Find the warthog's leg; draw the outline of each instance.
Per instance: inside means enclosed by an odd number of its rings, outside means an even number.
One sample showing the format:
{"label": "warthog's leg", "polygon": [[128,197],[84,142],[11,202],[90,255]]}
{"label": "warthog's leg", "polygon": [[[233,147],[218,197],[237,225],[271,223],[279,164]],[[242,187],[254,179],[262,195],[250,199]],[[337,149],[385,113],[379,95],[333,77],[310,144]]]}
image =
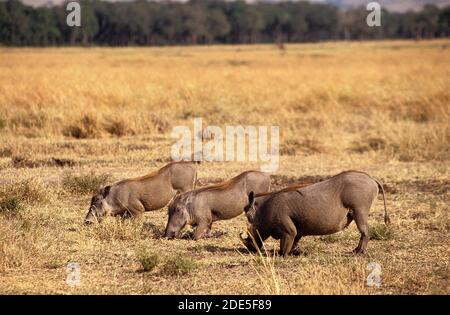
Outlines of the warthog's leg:
{"label": "warthog's leg", "polygon": [[211,221],[206,232],[205,233],[205,237],[211,237],[213,236],[211,230],[212,226],[212,222]]}
{"label": "warthog's leg", "polygon": [[290,234],[284,234],[280,241],[280,253],[279,251],[280,256],[286,257],[291,251],[293,243],[294,243],[294,236]]}
{"label": "warthog's leg", "polygon": [[145,208],[141,201],[137,200],[133,202],[132,202],[126,210],[130,215],[133,219],[134,218],[142,216],[145,211]]}
{"label": "warthog's leg", "polygon": [[357,254],[361,254],[365,252],[369,238],[368,211],[369,210],[363,209],[355,209],[354,219],[358,229],[361,234],[360,240],[358,245],[353,251],[353,253]]}
{"label": "warthog's leg", "polygon": [[194,233],[194,239],[197,240],[203,237],[206,233],[210,231],[211,224],[209,222],[201,221],[197,226]]}
{"label": "warthog's leg", "polygon": [[291,251],[293,247],[294,241],[297,235],[297,230],[293,222],[289,219],[285,223],[283,227],[283,233],[280,240],[280,253],[279,251],[280,256],[286,257]]}
{"label": "warthog's leg", "polygon": [[299,255],[300,253],[300,249],[298,247],[298,242],[300,241],[301,237],[302,236],[298,235],[294,238],[294,242],[293,243],[291,252],[288,254],[293,255]]}

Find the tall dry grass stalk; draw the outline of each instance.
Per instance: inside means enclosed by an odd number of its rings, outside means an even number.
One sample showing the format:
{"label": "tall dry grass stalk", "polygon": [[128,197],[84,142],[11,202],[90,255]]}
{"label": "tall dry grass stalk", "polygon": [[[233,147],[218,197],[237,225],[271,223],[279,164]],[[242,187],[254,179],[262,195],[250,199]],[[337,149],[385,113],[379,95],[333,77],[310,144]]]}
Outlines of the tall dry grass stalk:
{"label": "tall dry grass stalk", "polygon": [[[270,253],[263,242],[261,248],[258,247],[256,241],[252,235],[249,232],[248,234],[257,250],[256,254],[249,252],[251,259],[250,264],[252,268],[256,274],[264,290],[265,294],[275,295],[286,294],[282,287],[282,279],[277,269],[276,264],[278,258],[279,258],[276,252]],[[243,254],[239,252],[241,255]]]}

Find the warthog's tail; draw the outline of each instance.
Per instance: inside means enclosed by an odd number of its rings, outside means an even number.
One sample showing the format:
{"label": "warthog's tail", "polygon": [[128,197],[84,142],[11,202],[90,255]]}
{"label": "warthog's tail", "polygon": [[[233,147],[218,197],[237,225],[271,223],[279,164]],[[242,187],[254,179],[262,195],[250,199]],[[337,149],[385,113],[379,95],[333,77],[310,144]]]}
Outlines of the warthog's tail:
{"label": "warthog's tail", "polygon": [[202,155],[203,153],[198,151],[191,154],[191,160],[193,164],[200,164],[203,162],[200,160],[196,160],[195,158],[197,154],[201,154]]}
{"label": "warthog's tail", "polygon": [[193,189],[196,189],[198,177],[197,171],[196,170],[195,175],[193,186]]}
{"label": "warthog's tail", "polygon": [[390,224],[390,218],[387,212],[387,209],[385,195],[385,191],[383,186],[378,180],[373,178],[373,179],[377,184],[382,193],[384,205],[384,221],[386,225]]}

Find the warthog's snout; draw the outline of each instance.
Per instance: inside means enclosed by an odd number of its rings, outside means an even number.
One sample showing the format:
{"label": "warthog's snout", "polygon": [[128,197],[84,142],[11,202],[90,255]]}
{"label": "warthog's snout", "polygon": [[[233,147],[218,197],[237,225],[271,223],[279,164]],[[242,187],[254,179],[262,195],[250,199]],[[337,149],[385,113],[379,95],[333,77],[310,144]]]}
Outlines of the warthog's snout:
{"label": "warthog's snout", "polygon": [[96,218],[95,217],[92,213],[89,213],[86,217],[84,221],[84,224],[87,225],[91,225],[97,222]]}
{"label": "warthog's snout", "polygon": [[251,237],[249,236],[245,238],[243,237],[243,233],[240,233],[239,237],[246,248],[251,252],[257,252],[257,250],[253,241]]}
{"label": "warthog's snout", "polygon": [[165,233],[165,237],[170,240],[170,239],[174,239],[175,238],[177,233],[173,231],[166,231]]}

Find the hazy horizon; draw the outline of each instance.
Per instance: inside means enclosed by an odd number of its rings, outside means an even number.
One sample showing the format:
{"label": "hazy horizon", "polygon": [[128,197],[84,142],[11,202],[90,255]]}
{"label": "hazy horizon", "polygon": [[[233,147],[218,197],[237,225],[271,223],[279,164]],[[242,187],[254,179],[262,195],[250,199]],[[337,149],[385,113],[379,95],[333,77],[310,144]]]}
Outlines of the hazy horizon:
{"label": "hazy horizon", "polygon": [[[379,3],[385,8],[390,11],[399,12],[404,12],[410,10],[420,10],[423,5],[428,4],[434,4],[440,6],[450,5],[450,0],[398,0],[394,1],[390,0],[378,0]],[[301,1],[330,3],[334,4],[342,8],[348,8],[357,6],[362,5],[365,3],[371,2],[374,0],[304,0],[292,0],[295,1]],[[55,5],[63,3],[66,0],[19,0],[28,5],[38,6],[47,5]],[[131,2],[135,0],[102,0],[100,1],[113,2]],[[263,0],[262,2],[281,2],[286,0]],[[260,0],[245,0],[248,2],[256,2]],[[186,0],[174,0],[172,1],[186,2]],[[165,1],[163,0],[155,0],[158,1]]]}

